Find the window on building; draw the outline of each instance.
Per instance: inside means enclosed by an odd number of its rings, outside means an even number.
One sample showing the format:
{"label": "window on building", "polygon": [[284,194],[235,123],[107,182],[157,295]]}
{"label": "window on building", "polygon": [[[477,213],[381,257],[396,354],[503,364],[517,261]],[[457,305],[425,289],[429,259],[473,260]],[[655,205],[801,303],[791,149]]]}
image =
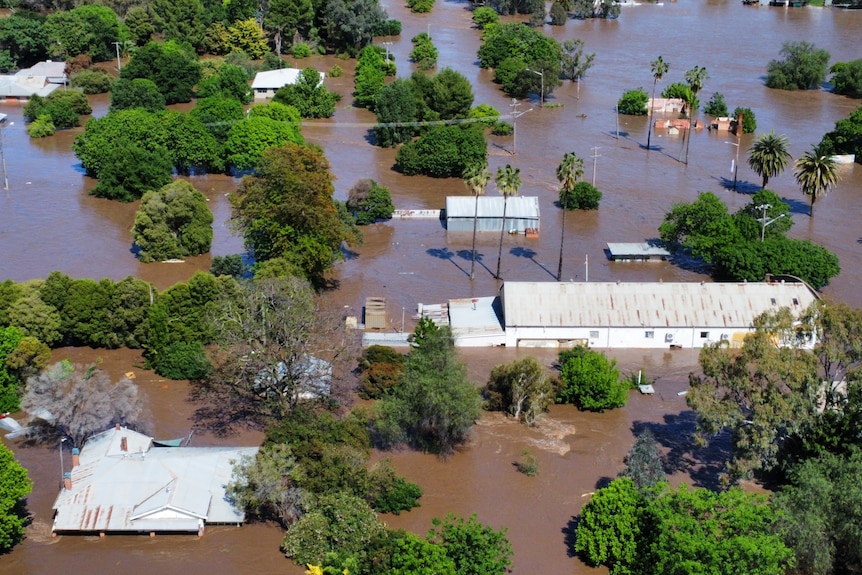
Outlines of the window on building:
{"label": "window on building", "polygon": [[771,298],[771,303],[773,306],[777,305],[777,302],[775,298]]}
{"label": "window on building", "polygon": [[709,338],[709,332],[707,331],[701,331],[700,333],[700,337],[701,339],[705,339]]}
{"label": "window on building", "polygon": [[654,338],[654,331],[645,331],[645,338],[650,339]]}
{"label": "window on building", "polygon": [[721,334],[720,338],[722,341],[726,341],[729,339],[729,335],[725,333]]}
{"label": "window on building", "polygon": [[592,339],[597,339],[599,336],[599,331],[590,331],[589,333],[589,337]]}
{"label": "window on building", "polygon": [[798,306],[799,305],[799,301],[798,298],[794,297],[792,300],[794,306]]}

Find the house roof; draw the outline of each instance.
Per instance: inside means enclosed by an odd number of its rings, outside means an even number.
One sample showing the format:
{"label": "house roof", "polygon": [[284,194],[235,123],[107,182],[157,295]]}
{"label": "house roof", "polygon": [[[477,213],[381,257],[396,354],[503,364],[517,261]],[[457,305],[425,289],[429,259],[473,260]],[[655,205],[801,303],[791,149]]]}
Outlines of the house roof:
{"label": "house roof", "polygon": [[38,63],[30,68],[22,69],[12,75],[0,75],[0,97],[27,98],[37,95],[44,97],[48,95],[66,82],[65,67],[65,62],[53,62],[48,61]]}
{"label": "house roof", "polygon": [[750,327],[754,318],[765,311],[788,307],[798,313],[818,298],[804,283],[788,282],[717,283],[680,283],[648,282],[644,283],[568,282],[506,282],[501,289],[505,325],[515,327],[539,326],[554,327],[588,326],[605,327]]}
{"label": "house roof", "polygon": [[607,243],[608,250],[612,258],[635,257],[648,257],[652,256],[669,257],[671,253],[659,243],[655,242],[641,242],[639,243]]}
{"label": "house roof", "polygon": [[93,531],[97,532],[122,531],[140,532],[161,531],[197,531],[202,523],[242,523],[245,515],[226,499],[225,491],[232,474],[232,462],[246,455],[255,455],[258,447],[212,447],[208,448],[170,447],[153,447],[153,440],[149,436],[124,428],[114,428],[90,438],[80,452],[80,464],[71,470],[71,489],[62,489],[55,502],[54,531],[67,532]]}
{"label": "house roof", "polygon": [[[252,84],[252,89],[277,89],[287,85],[296,83],[302,70],[294,68],[286,68],[282,69],[259,72],[256,74]],[[320,76],[320,82],[322,83],[325,77],[324,73],[319,72]]]}
{"label": "house roof", "polygon": [[[478,201],[478,209],[475,196],[446,196],[446,218],[466,218],[473,219],[475,213],[480,218],[502,218],[505,199],[501,196],[479,196]],[[514,219],[539,219],[540,211],[538,197],[526,196],[513,196],[508,199],[506,207],[506,217]]]}

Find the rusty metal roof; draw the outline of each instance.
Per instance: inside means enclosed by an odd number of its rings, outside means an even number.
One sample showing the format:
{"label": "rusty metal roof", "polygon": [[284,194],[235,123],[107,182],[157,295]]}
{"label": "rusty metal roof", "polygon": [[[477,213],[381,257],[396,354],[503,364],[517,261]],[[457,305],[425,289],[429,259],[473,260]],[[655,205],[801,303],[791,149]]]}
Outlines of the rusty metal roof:
{"label": "rusty metal roof", "polygon": [[225,488],[232,475],[232,461],[257,453],[258,447],[214,447],[210,448],[168,447],[152,447],[152,438],[125,428],[109,430],[90,439],[80,452],[80,464],[71,470],[72,489],[62,489],[55,502],[54,532],[104,532],[197,531],[200,523],[242,523],[245,514],[226,501]]}
{"label": "rusty metal roof", "polygon": [[749,327],[755,317],[766,311],[787,307],[799,313],[818,297],[805,284],[786,282],[716,283],[706,282],[667,283],[661,282],[642,283],[506,282],[501,289],[505,325],[515,327],[537,326],[556,327],[586,326],[605,327]]}

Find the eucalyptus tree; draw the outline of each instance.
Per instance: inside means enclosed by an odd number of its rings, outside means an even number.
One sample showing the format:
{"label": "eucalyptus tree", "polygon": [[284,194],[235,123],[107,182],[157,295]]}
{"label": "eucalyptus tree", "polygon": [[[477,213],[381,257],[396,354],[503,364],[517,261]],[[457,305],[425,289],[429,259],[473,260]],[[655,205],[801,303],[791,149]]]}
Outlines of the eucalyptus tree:
{"label": "eucalyptus tree", "polygon": [[749,165],[763,179],[762,188],[766,188],[769,178],[780,174],[786,167],[791,158],[788,148],[789,144],[787,137],[783,135],[777,135],[772,131],[767,134],[760,134],[755,140],[750,148],[748,161]]}
{"label": "eucalyptus tree", "polygon": [[559,203],[563,211],[563,216],[560,247],[560,251],[557,274],[557,281],[561,281],[565,230],[565,221],[566,213],[570,207],[571,193],[577,183],[584,174],[584,160],[572,152],[564,154],[561,162],[557,168],[556,175],[558,180],[561,184]]}
{"label": "eucalyptus tree", "polygon": [[498,189],[503,196],[504,200],[504,205],[498,254],[498,259],[495,278],[500,280],[500,269],[503,239],[506,229],[506,214],[508,197],[517,194],[521,185],[520,168],[513,168],[507,163],[505,167],[498,167],[495,179],[495,183]]}
{"label": "eucalyptus tree", "polygon": [[690,116],[690,125],[688,137],[686,141],[685,158],[685,163],[688,164],[688,159],[691,134],[695,126],[694,119],[694,114],[697,109],[697,94],[703,87],[704,82],[710,78],[705,67],[695,66],[695,67],[685,72],[685,80],[689,87],[691,94],[691,101],[689,102]]}
{"label": "eucalyptus tree", "polygon": [[474,280],[475,276],[476,244],[477,221],[478,215],[478,202],[479,196],[484,195],[487,186],[491,179],[491,175],[487,168],[487,163],[480,164],[476,164],[467,168],[464,174],[464,179],[465,183],[475,198],[474,211],[474,220],[472,240],[470,280]]}
{"label": "eucalyptus tree", "polygon": [[795,162],[794,175],[804,194],[810,197],[810,210],[809,215],[813,217],[813,208],[817,199],[826,195],[829,189],[837,184],[840,178],[837,169],[837,164],[833,157],[821,152],[818,146],[813,146],[811,150],[807,152]]}
{"label": "eucalyptus tree", "polygon": [[[652,98],[651,102],[650,117],[652,114],[652,109],[654,109],[655,92],[656,90],[657,82],[661,80],[668,71],[669,67],[669,63],[665,62],[661,56],[658,56],[657,59],[651,62],[651,71],[654,78],[654,84],[652,92]],[[652,123],[652,118],[650,118],[648,130],[647,150],[650,149]]]}

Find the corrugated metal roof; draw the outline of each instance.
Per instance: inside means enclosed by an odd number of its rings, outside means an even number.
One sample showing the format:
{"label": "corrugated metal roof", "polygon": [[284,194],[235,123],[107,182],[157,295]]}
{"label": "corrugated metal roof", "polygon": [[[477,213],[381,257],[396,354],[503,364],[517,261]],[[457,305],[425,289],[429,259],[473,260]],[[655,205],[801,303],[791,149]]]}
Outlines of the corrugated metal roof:
{"label": "corrugated metal roof", "polygon": [[662,246],[657,243],[642,242],[640,243],[607,243],[608,249],[612,258],[621,257],[640,257],[659,256],[666,257],[671,254]]}
{"label": "corrugated metal roof", "polygon": [[[56,512],[53,530],[62,532],[87,531],[105,532],[114,531],[197,531],[199,518],[209,523],[241,523],[245,515],[226,500],[225,490],[232,474],[232,461],[257,453],[258,447],[168,448],[151,448],[153,438],[122,428],[109,430],[90,439],[80,453],[81,464],[71,471],[72,489],[60,491],[54,506]],[[124,436],[129,450],[118,449]]]}
{"label": "corrugated metal roof", "polygon": [[478,333],[484,334],[495,333],[503,334],[503,326],[501,322],[499,304],[494,303],[500,301],[495,297],[481,297],[479,298],[466,298],[449,300],[449,309],[450,325],[456,338]]}
{"label": "corrugated metal roof", "polygon": [[[253,80],[252,85],[252,89],[277,89],[287,85],[296,83],[302,70],[293,68],[286,68],[282,69],[258,72]],[[326,74],[319,72],[321,84],[324,80]]]}
{"label": "corrugated metal roof", "polygon": [[580,326],[613,327],[676,327],[680,326],[727,327],[749,327],[755,317],[766,311],[786,307],[800,312],[816,299],[816,295],[802,283],[753,283],[602,283],[506,282],[501,289],[506,326],[518,327],[535,326],[559,327]]}
{"label": "corrugated metal roof", "polygon": [[[446,196],[446,219],[457,218],[468,218],[472,220],[477,212],[479,218],[502,218],[505,199],[501,196],[479,196],[478,201],[478,210],[476,206],[476,198],[472,196]],[[513,196],[508,199],[506,210],[506,217],[515,219],[522,218],[532,218],[536,219],[540,218],[539,197],[527,196]]]}

